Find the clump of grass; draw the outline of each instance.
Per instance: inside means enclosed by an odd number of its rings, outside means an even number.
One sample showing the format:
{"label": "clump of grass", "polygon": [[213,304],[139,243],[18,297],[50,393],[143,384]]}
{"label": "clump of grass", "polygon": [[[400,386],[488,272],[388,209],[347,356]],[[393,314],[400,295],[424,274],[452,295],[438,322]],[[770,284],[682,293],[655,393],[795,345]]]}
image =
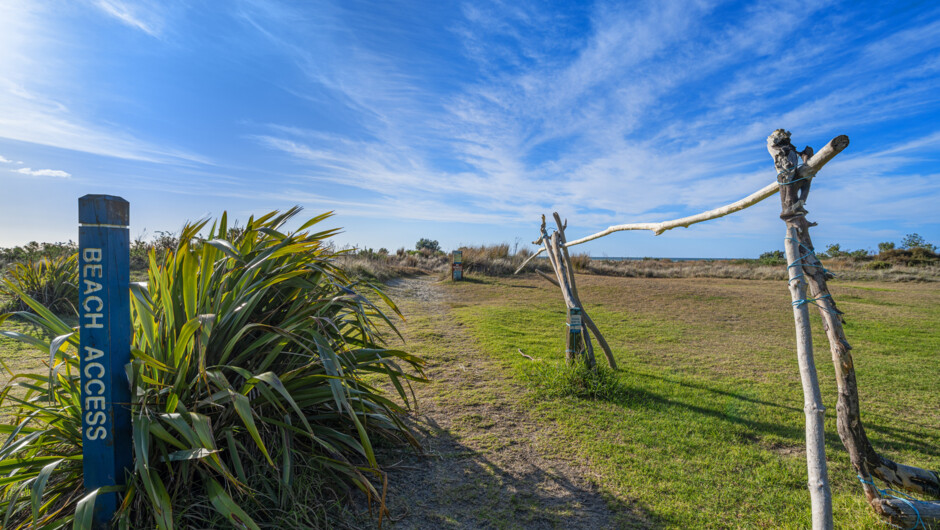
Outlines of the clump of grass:
{"label": "clump of grass", "polygon": [[527,385],[533,388],[538,396],[547,398],[572,397],[583,399],[607,401],[615,400],[624,394],[617,372],[607,367],[598,365],[594,368],[589,368],[582,360],[571,364],[560,362],[554,363],[538,362],[531,365],[529,369],[524,372],[523,379]]}
{"label": "clump of grass", "polygon": [[347,249],[338,252],[337,263],[348,273],[350,277],[383,282],[399,277],[442,272],[448,269],[450,258],[447,254],[430,252],[425,249],[418,251],[406,251],[402,249],[393,254],[386,252],[375,252],[370,249],[360,250]]}
{"label": "clump of grass", "polygon": [[[77,253],[71,253],[48,257],[44,257],[13,264],[5,278],[19,290],[57,314],[75,313],[78,300]],[[29,311],[28,305],[15,290],[0,285],[0,293],[8,297],[9,301],[2,311]]]}
{"label": "clump of grass", "polygon": [[585,272],[589,271],[591,262],[591,258],[589,254],[585,253],[579,253],[570,255],[570,260],[575,271],[581,272]]}
{"label": "clump of grass", "polygon": [[510,254],[509,243],[492,245],[466,246],[459,248],[463,253],[463,265],[466,273],[476,273],[493,276],[504,276],[512,273],[517,266],[521,263],[522,259]]}

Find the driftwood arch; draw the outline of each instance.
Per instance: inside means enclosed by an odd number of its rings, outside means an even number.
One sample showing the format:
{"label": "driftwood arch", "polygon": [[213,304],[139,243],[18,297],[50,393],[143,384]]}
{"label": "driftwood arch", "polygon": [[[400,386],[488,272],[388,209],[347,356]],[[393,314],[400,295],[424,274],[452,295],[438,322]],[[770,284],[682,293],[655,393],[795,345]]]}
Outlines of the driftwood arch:
{"label": "driftwood arch", "polygon": [[[659,235],[668,230],[722,217],[749,207],[779,193],[782,207],[781,218],[786,225],[785,245],[788,265],[788,287],[791,293],[797,338],[797,351],[804,394],[804,410],[806,419],[807,463],[814,529],[833,529],[831,494],[826,466],[823,421],[825,410],[822,404],[813,359],[808,313],[810,303],[819,309],[830,348],[838,386],[837,427],[840,438],[848,452],[869,505],[890,524],[903,528],[940,528],[940,502],[914,500],[890,493],[888,489],[897,489],[924,496],[940,498],[940,476],[938,472],[896,463],[878,453],[868,440],[862,421],[852,354],[842,326],[841,312],[828,288],[827,280],[832,277],[816,257],[809,230],[817,224],[807,221],[805,207],[812,181],[820,169],[848,146],[850,140],[844,135],[834,138],[817,152],[808,146],[799,152],[790,141],[791,133],[779,128],[768,137],[767,146],[777,172],[777,180],[739,201],[694,215],[668,221],[621,224],[567,243],[564,232],[566,227],[557,212],[553,215],[558,229],[549,235],[543,215],[539,238],[533,243],[543,246],[516,269],[517,274],[535,257],[545,252],[555,272],[555,278],[538,273],[561,288],[567,307],[581,307],[567,248],[620,231],[649,230]],[[616,366],[607,343],[588,315],[583,313],[585,325],[600,343],[611,366]],[[590,337],[586,334],[583,354],[590,365],[594,363]],[[885,482],[887,489],[879,489],[873,482],[873,477]]]}

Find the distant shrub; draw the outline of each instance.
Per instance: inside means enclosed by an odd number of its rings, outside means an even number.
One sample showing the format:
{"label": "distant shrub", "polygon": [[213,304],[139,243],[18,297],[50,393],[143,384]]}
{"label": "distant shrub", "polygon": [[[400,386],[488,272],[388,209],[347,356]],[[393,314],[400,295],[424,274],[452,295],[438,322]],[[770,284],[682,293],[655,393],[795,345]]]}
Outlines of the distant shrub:
{"label": "distant shrub", "polygon": [[885,252],[886,251],[895,249],[895,243],[893,242],[880,242],[879,244],[878,242],[878,247],[879,253]]}
{"label": "distant shrub", "polygon": [[893,249],[884,251],[880,253],[879,258],[882,261],[886,261],[896,265],[921,267],[925,266],[936,265],[940,260],[940,256],[923,247],[916,247],[912,249]]}
{"label": "distant shrub", "polygon": [[425,238],[420,238],[416,244],[415,249],[419,251],[423,250],[427,250],[431,252],[436,252],[440,251],[440,246],[438,240],[432,240]]}
{"label": "distant shrub", "polygon": [[839,244],[832,244],[827,246],[825,253],[818,253],[817,256],[820,259],[840,259],[863,260],[869,258],[869,253],[866,249],[850,250],[843,250]]}
{"label": "distant shrub", "polygon": [[865,264],[864,267],[867,270],[886,270],[892,268],[892,264],[886,261],[876,260]]}
{"label": "distant shrub", "polygon": [[34,241],[25,245],[7,248],[0,248],[0,266],[7,265],[18,262],[37,261],[43,258],[55,258],[72,254],[77,251],[77,246],[74,242],[40,243]]}
{"label": "distant shrub", "polygon": [[936,252],[937,248],[936,246],[927,242],[923,237],[916,233],[908,234],[902,239],[901,248],[909,250],[922,249],[930,253]]}
{"label": "distant shrub", "polygon": [[758,259],[758,263],[765,265],[779,265],[786,264],[786,258],[784,252],[780,250],[773,250],[775,251],[765,252],[760,255]]}
{"label": "distant shrub", "polygon": [[845,257],[847,254],[847,252],[841,250],[840,244],[831,244],[826,247],[825,253],[829,258],[834,258]]}

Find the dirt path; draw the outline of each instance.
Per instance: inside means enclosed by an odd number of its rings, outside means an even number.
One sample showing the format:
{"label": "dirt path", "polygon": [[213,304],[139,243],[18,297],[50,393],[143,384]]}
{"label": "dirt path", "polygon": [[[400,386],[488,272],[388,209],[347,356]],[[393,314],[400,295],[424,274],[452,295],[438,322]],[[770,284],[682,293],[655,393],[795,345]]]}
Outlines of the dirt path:
{"label": "dirt path", "polygon": [[591,472],[579,463],[539,453],[539,440],[556,435],[549,426],[532,421],[518,401],[524,390],[511,380],[501,365],[476,348],[469,334],[450,318],[444,291],[432,276],[395,280],[389,290],[409,321],[401,326],[407,349],[424,357],[428,362],[427,373],[432,383],[415,386],[419,407],[415,419],[427,454],[422,456],[391,449],[390,462],[402,461],[390,469],[388,504],[395,529],[480,528],[615,528],[613,515],[601,495],[585,478]]}

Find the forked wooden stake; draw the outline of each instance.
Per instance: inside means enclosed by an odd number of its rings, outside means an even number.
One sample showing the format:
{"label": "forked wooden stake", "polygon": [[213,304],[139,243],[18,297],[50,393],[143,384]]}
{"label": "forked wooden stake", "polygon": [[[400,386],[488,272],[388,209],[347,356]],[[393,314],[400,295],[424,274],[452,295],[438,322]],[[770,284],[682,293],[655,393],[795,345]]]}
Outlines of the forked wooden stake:
{"label": "forked wooden stake", "polygon": [[579,297],[573,267],[570,260],[570,256],[565,246],[565,226],[562,222],[559,215],[555,212],[554,217],[557,228],[550,236],[547,232],[545,217],[543,215],[540,230],[540,238],[533,243],[542,245],[555,274],[555,279],[539,271],[542,277],[559,287],[562,293],[567,309],[580,308],[583,325],[582,337],[583,343],[572,344],[566,347],[567,352],[566,357],[569,362],[573,360],[576,353],[583,349],[584,360],[590,368],[596,364],[591,334],[596,338],[602,349],[610,367],[616,369],[616,363],[608,344],[583,306]]}

